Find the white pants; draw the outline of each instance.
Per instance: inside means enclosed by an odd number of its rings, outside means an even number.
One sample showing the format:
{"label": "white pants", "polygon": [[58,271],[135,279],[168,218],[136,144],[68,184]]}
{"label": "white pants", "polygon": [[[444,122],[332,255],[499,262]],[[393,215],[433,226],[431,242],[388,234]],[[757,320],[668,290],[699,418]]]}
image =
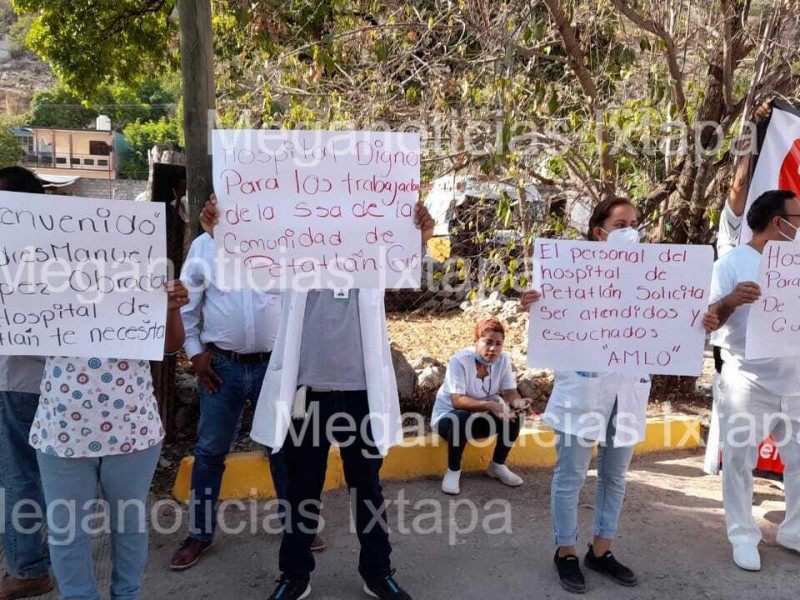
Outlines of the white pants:
{"label": "white pants", "polygon": [[720,375],[715,372],[712,382],[712,390],[713,398],[710,422],[706,445],[706,450],[703,470],[706,474],[713,475],[719,474],[720,453],[721,449],[721,442],[719,416],[719,408],[721,392],[720,389]]}
{"label": "white pants", "polygon": [[773,435],[785,468],[784,478],[786,511],[784,520],[779,529],[778,536],[793,543],[800,543],[800,395],[778,396],[740,375],[737,370],[726,364],[723,369],[720,384],[721,395],[719,409],[723,454],[723,499],[729,540],[732,544],[747,543],[757,545],[761,539],[761,531],[752,513],[753,491],[753,470],[756,466],[758,446],[769,434]]}

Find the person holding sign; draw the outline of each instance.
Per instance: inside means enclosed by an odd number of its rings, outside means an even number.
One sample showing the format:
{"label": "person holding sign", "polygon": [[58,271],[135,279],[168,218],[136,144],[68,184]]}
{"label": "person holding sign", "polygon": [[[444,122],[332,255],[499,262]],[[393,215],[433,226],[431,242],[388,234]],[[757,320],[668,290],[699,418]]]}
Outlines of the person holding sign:
{"label": "person holding sign", "polygon": [[[2,355],[0,359],[0,459],[0,489],[5,491],[3,547],[8,574],[0,583],[0,600],[12,600],[43,595],[53,589],[55,583],[49,573],[50,565],[47,548],[41,529],[44,502],[35,451],[27,444],[38,403],[44,363],[44,357]],[[24,168],[15,166],[0,169],[0,190],[6,191],[45,194],[44,188],[35,174]],[[38,516],[23,509],[26,504],[39,506]],[[24,516],[13,519],[13,511],[19,509]]]}
{"label": "person holding sign", "polygon": [[770,241],[796,241],[800,222],[800,201],[792,191],[774,190],[766,192],[756,199],[747,214],[747,223],[754,235],[749,243],[741,245],[717,261],[714,266],[709,311],[704,320],[705,329],[713,332],[712,343],[722,348],[723,365],[721,374],[719,411],[723,453],[723,495],[728,537],[732,545],[734,564],[745,570],[758,571],[761,567],[758,545],[761,539],[761,531],[752,514],[753,488],[753,470],[756,466],[758,445],[769,433],[774,436],[785,464],[786,515],[777,535],[778,544],[800,552],[800,443],[797,436],[800,425],[800,369],[796,356],[749,360],[745,356],[747,324],[750,308],[762,296],[757,280],[764,247]]}
{"label": "person holding sign", "polygon": [[[402,440],[399,400],[389,344],[382,290],[293,290],[284,295],[281,322],[254,419],[251,438],[277,451],[283,449],[287,466],[289,502],[279,560],[281,579],[269,600],[297,600],[311,595],[310,576],[316,564],[310,547],[319,529],[322,492],[331,442],[339,443],[346,480],[353,498],[354,521],[361,546],[359,569],[367,595],[384,600],[410,600],[411,596],[396,582],[390,559],[391,549],[386,510],[378,474],[388,449]],[[422,232],[422,247],[431,237],[435,223],[424,206],[416,205],[415,223]],[[208,202],[200,217],[205,230],[212,231],[219,219],[219,211],[214,200]]]}
{"label": "person holding sign", "polygon": [[[562,586],[572,593],[584,593],[587,588],[580,566],[576,548],[578,537],[578,501],[591,461],[594,445],[599,442],[594,536],[584,560],[585,566],[601,573],[623,586],[635,586],[639,581],[632,570],[618,562],[611,550],[625,496],[626,475],[633,453],[633,446],[643,440],[646,426],[646,410],[650,389],[650,378],[646,375],[631,375],[618,373],[572,372],[555,372],[554,386],[543,419],[555,430],[557,458],[551,490],[551,504],[556,550],[554,560]],[[588,240],[634,245],[641,240],[637,209],[628,200],[613,198],[599,202],[589,221]],[[526,311],[542,297],[538,291],[528,291],[522,297],[522,306]]]}
{"label": "person holding sign", "polygon": [[[149,361],[118,358],[86,358],[49,356],[45,364],[39,405],[30,434],[30,443],[36,451],[47,507],[49,546],[53,569],[62,598],[100,599],[93,568],[91,532],[88,528],[101,488],[111,530],[112,565],[111,598],[133,600],[139,597],[142,577],[148,554],[147,501],[164,434],[155,397]],[[168,300],[165,340],[166,353],[177,352],[185,337],[179,308],[188,302],[187,292],[181,281],[169,281],[166,285]]]}
{"label": "person holding sign", "polygon": [[[219,287],[216,275],[214,239],[205,232],[192,242],[181,277],[188,287],[190,302],[181,310],[186,332],[185,351],[191,362],[200,384],[200,417],[192,478],[192,499],[190,503],[190,533],[173,555],[170,565],[173,570],[185,570],[195,565],[212,544],[216,523],[216,506],[225,469],[225,462],[247,399],[254,404],[259,394],[277,332],[281,303],[281,293],[225,289]],[[277,513],[282,517],[286,495],[286,467],[281,453],[270,456],[270,469],[280,505]],[[317,549],[325,548],[324,540],[314,541]]]}
{"label": "person holding sign", "polygon": [[475,345],[457,352],[450,360],[444,383],[438,391],[430,424],[448,442],[448,469],[442,481],[442,492],[456,496],[460,492],[461,457],[469,441],[498,435],[493,458],[487,470],[488,475],[511,487],[523,485],[523,479],[509,470],[505,463],[511,449],[518,438],[525,414],[530,408],[531,400],[519,395],[509,353],[502,351],[506,331],[501,322],[493,318],[479,321],[475,328]]}

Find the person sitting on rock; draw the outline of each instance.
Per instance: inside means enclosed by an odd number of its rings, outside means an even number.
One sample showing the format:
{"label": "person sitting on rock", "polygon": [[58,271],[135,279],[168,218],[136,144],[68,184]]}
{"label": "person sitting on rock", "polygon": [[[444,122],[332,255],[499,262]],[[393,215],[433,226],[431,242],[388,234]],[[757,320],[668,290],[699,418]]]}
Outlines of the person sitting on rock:
{"label": "person sitting on rock", "polygon": [[448,442],[448,469],[443,478],[442,491],[447,494],[456,495],[460,493],[460,472],[463,453],[469,441],[498,435],[493,458],[486,473],[513,488],[523,484],[523,479],[511,471],[504,463],[519,435],[525,413],[530,410],[531,401],[519,395],[509,353],[503,351],[505,329],[498,319],[486,319],[477,323],[475,330],[475,345],[458,351],[450,360],[444,382],[437,394],[432,415],[432,428]]}

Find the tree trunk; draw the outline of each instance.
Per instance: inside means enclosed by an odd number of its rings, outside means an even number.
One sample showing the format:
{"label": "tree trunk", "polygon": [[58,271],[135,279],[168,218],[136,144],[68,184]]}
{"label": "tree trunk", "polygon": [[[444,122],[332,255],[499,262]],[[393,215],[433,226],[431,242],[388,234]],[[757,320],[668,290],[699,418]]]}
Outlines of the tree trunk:
{"label": "tree trunk", "polygon": [[184,123],[187,181],[187,194],[190,216],[190,231],[192,235],[198,231],[199,215],[205,202],[213,190],[209,140],[215,106],[215,97],[211,19],[211,0],[178,0],[178,9],[180,28],[181,65],[184,94]]}

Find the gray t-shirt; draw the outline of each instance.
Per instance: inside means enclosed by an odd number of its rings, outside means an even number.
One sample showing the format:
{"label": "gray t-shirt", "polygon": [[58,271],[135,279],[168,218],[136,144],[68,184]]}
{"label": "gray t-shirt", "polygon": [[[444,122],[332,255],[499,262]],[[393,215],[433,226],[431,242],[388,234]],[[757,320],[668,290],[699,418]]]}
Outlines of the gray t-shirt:
{"label": "gray t-shirt", "polygon": [[348,298],[338,299],[333,296],[333,290],[309,291],[305,311],[302,334],[298,380],[298,384],[324,390],[351,391],[366,390],[366,383],[358,302],[358,290],[351,290]]}

